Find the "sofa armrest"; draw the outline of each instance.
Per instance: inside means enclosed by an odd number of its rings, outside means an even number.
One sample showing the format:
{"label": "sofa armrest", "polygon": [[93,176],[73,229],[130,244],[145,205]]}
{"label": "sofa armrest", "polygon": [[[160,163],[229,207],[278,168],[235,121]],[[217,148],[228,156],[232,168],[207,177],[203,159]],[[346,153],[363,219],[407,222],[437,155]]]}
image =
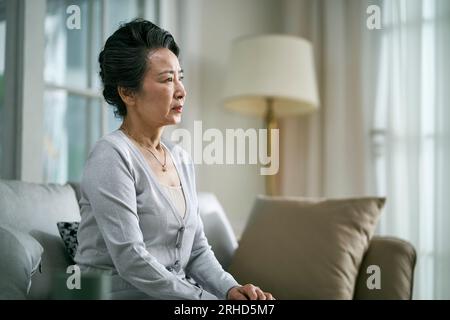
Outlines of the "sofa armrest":
{"label": "sofa armrest", "polygon": [[[354,299],[387,299],[406,300],[412,298],[414,271],[416,263],[416,252],[413,246],[409,242],[393,237],[388,237],[374,236],[362,262],[358,276],[355,289]],[[367,271],[370,265],[377,265],[380,269],[380,280],[381,288],[368,289],[367,281],[373,273]]]}

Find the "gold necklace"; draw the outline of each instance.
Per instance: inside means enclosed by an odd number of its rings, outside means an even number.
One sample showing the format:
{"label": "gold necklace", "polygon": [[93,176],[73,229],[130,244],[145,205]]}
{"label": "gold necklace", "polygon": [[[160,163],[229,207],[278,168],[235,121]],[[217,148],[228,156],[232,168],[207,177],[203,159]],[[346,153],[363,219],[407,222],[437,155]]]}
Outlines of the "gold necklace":
{"label": "gold necklace", "polygon": [[162,171],[165,172],[167,171],[166,163],[167,165],[166,153],[165,148],[159,142],[159,146],[163,149],[164,157],[164,163],[162,163],[149,147],[144,145],[131,135],[127,129],[125,127],[121,126],[120,129],[128,136],[135,141],[142,147],[146,150],[149,151],[162,167]]}

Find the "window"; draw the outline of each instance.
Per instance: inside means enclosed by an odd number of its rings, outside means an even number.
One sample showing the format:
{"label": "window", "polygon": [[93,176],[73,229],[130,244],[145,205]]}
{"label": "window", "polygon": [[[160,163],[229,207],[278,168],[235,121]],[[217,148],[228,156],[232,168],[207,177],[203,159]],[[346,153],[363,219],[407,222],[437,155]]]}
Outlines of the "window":
{"label": "window", "polygon": [[384,24],[381,34],[380,72],[378,76],[377,100],[373,128],[373,139],[375,150],[373,159],[379,195],[387,195],[386,211],[381,218],[380,231],[385,234],[394,235],[412,242],[418,255],[414,288],[414,298],[423,299],[449,298],[450,290],[441,285],[449,275],[439,267],[445,264],[450,248],[446,239],[448,233],[440,229],[441,221],[445,221],[448,211],[448,202],[439,195],[449,192],[446,180],[441,178],[445,173],[437,164],[444,159],[448,163],[448,154],[442,156],[447,148],[444,137],[440,132],[448,132],[448,123],[439,116],[440,110],[447,110],[447,91],[439,89],[442,84],[448,85],[449,67],[438,59],[446,54],[447,40],[441,36],[450,30],[450,7],[447,1],[433,0],[410,1],[406,0],[383,1]]}
{"label": "window", "polygon": [[[4,81],[5,75],[5,65],[6,43],[6,4],[4,0],[0,0],[0,115],[4,114],[4,105],[5,79]],[[0,159],[3,159],[3,151],[1,138],[0,141]],[[0,118],[0,128],[3,128],[3,122],[4,117],[2,116]],[[0,131],[0,134],[6,134]]]}
{"label": "window", "polygon": [[[157,14],[159,6],[159,2],[155,0],[79,0],[73,1],[47,0],[47,12],[45,22],[45,34],[46,38],[44,76],[45,83],[44,106],[44,182],[64,183],[68,181],[80,181],[85,159],[93,145],[101,136],[117,128],[120,122],[115,118],[111,108],[106,105],[101,94],[101,84],[98,74],[98,55],[107,37],[115,31],[120,24],[137,17],[145,18],[157,23]],[[80,29],[67,29],[66,24],[67,18],[73,13],[67,13],[67,8],[72,5],[80,7]]]}

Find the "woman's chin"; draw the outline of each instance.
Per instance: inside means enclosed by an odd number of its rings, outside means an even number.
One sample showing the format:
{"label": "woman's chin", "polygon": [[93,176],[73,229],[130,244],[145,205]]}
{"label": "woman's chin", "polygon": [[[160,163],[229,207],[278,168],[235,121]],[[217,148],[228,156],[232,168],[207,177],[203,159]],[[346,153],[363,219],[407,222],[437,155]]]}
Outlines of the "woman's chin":
{"label": "woman's chin", "polygon": [[168,125],[176,125],[180,123],[181,123],[181,115],[178,115],[171,117],[168,122],[170,122],[166,124]]}

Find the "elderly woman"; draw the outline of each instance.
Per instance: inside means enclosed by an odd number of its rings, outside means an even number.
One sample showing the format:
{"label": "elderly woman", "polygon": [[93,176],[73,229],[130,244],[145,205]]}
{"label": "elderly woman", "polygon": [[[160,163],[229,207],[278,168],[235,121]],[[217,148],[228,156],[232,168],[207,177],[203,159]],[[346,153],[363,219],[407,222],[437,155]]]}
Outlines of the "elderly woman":
{"label": "elderly woman", "polygon": [[78,232],[78,248],[75,260],[83,272],[99,272],[109,274],[112,280],[111,299],[273,299],[272,295],[251,284],[240,286],[229,273],[224,271],[211,250],[204,233],[202,221],[199,215],[193,163],[181,147],[160,140],[165,126],[180,123],[187,92],[182,84],[183,73],[178,60],[179,49],[170,33],[145,20],[135,20],[122,26],[107,40],[103,50],[99,55],[100,73],[104,88],[103,93],[105,100],[115,108],[115,114],[124,119],[120,129],[105,136],[96,143],[86,163],[81,185],[81,220]]}

